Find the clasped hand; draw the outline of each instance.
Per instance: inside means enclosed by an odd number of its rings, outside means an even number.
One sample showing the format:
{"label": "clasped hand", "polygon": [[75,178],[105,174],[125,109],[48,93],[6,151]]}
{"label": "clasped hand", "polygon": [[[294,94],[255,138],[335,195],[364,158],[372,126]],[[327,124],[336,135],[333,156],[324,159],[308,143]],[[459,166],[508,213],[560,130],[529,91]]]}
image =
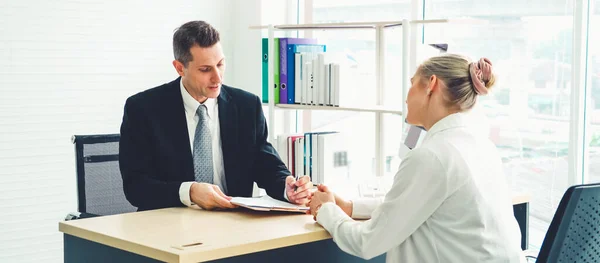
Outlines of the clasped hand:
{"label": "clasped hand", "polygon": [[316,221],[318,220],[316,219],[318,211],[322,204],[330,202],[335,204],[341,208],[348,216],[352,216],[352,201],[346,200],[335,194],[325,185],[318,185],[317,191],[312,194],[308,206],[311,208],[305,213],[313,215],[313,219]]}

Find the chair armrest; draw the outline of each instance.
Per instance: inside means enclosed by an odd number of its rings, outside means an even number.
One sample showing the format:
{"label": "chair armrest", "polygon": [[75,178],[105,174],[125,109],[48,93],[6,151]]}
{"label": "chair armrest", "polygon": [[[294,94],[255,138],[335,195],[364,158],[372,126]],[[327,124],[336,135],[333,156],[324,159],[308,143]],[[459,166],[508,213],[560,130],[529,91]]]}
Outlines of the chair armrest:
{"label": "chair armrest", "polygon": [[72,212],[68,213],[64,220],[66,221],[81,219],[86,218],[98,217],[99,215],[89,213]]}

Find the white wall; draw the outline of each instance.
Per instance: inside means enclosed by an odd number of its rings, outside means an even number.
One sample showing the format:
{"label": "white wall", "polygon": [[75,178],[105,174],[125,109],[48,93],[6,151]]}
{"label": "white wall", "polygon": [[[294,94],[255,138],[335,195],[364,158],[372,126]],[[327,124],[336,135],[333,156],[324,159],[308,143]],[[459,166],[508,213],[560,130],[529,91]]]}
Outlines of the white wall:
{"label": "white wall", "polygon": [[[0,262],[62,262],[62,236],[58,231],[58,222],[63,219],[67,212],[76,210],[74,150],[69,138],[74,134],[119,133],[124,101],[130,95],[174,79],[177,75],[172,66],[172,34],[174,29],[186,21],[201,19],[213,24],[221,33],[226,56],[230,58],[225,82],[260,94],[260,68],[252,66],[252,59],[260,57],[259,45],[260,32],[248,32],[247,27],[238,22],[256,24],[260,22],[259,1],[230,0],[226,1],[195,0],[147,1],[65,0],[53,1],[31,0],[1,0],[0,5]],[[259,56],[250,55],[246,50],[256,50]]]}
{"label": "white wall", "polygon": [[[262,95],[262,46],[261,39],[263,34],[267,37],[267,30],[249,29],[250,26],[273,24],[295,23],[295,16],[296,0],[232,0],[232,10],[229,16],[233,19],[231,26],[231,35],[221,36],[224,40],[222,45],[229,45],[231,53],[226,55],[227,65],[227,70],[224,82],[229,85],[246,90],[260,96]],[[273,10],[288,10],[274,12]]]}
{"label": "white wall", "polygon": [[262,70],[262,57],[261,30],[254,29],[250,31],[249,27],[261,24],[261,0],[234,0],[231,17],[235,19],[231,26],[232,37],[228,37],[228,44],[232,44],[231,54],[227,56],[227,69],[225,77],[225,83],[234,87],[243,89],[253,93],[260,97],[262,92],[261,76]]}

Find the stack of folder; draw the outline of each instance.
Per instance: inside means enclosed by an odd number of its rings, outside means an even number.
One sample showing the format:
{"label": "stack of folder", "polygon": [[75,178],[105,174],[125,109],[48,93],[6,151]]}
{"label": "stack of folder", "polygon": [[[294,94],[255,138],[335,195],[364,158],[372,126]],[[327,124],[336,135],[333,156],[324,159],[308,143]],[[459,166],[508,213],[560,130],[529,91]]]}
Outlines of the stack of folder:
{"label": "stack of folder", "polygon": [[274,67],[274,86],[273,88],[275,104],[297,104],[331,106],[339,106],[339,84],[340,66],[336,63],[325,63],[326,59],[325,55],[326,49],[326,45],[318,44],[316,39],[308,38],[274,38],[274,57],[272,62],[268,55],[268,38],[262,38],[262,102],[268,103],[269,82],[268,73],[268,63],[273,63]]}
{"label": "stack of folder", "polygon": [[311,132],[302,134],[283,134],[278,136],[277,141],[276,148],[281,158],[294,176],[298,176],[309,175],[313,184],[322,184],[337,180],[348,179],[349,171],[348,151],[345,147],[344,141],[339,132]]}

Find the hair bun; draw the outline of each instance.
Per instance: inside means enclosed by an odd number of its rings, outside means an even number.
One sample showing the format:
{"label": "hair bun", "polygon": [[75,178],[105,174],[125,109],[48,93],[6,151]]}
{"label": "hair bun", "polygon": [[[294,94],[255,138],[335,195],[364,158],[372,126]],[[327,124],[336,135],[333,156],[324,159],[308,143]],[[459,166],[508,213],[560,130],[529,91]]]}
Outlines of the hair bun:
{"label": "hair bun", "polygon": [[487,58],[481,58],[476,62],[472,62],[469,67],[471,77],[474,89],[477,94],[482,96],[487,94],[490,88],[494,85],[495,81],[495,77],[492,71],[493,67],[491,61]]}

